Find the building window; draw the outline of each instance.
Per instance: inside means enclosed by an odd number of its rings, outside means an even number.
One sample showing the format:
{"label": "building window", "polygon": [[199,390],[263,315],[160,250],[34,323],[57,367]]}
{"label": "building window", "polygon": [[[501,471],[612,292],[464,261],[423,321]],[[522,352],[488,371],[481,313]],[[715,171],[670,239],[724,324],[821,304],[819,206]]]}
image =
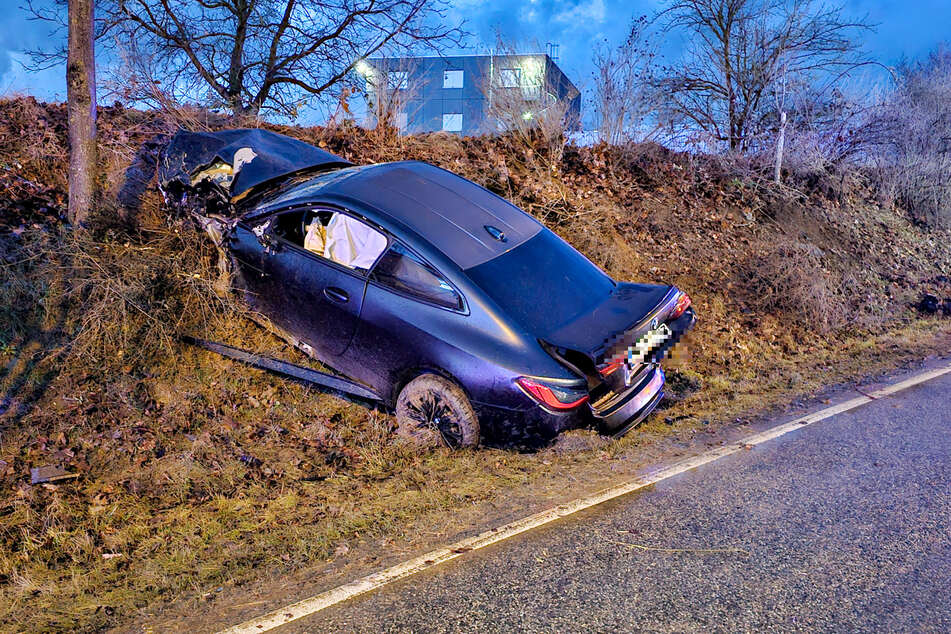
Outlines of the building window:
{"label": "building window", "polygon": [[392,71],[388,73],[387,78],[389,88],[393,90],[405,90],[408,86],[408,71]]}
{"label": "building window", "polygon": [[406,112],[397,112],[394,117],[393,125],[400,131],[402,132],[406,130],[408,122],[408,117]]}
{"label": "building window", "polygon": [[500,70],[500,85],[504,88],[515,88],[520,86],[521,80],[521,69],[517,68],[511,69],[503,69]]}
{"label": "building window", "polygon": [[443,121],[442,130],[450,132],[461,132],[462,128],[462,119],[463,115],[460,113],[450,113],[446,114],[443,114]]}
{"label": "building window", "polygon": [[540,86],[523,86],[522,90],[523,98],[527,101],[534,101],[539,99],[540,93]]}
{"label": "building window", "polygon": [[445,89],[463,88],[464,78],[464,72],[461,70],[444,70],[443,87]]}

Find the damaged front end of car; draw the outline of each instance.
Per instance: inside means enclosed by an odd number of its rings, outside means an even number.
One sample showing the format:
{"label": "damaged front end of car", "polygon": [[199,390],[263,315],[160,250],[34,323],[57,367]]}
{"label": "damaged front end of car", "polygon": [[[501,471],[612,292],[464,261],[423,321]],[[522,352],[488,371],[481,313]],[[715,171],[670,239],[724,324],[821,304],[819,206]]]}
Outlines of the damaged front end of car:
{"label": "damaged front end of car", "polygon": [[[322,172],[352,166],[350,162],[323,150],[285,136],[258,129],[238,129],[207,133],[180,131],[174,136],[161,156],[158,167],[158,186],[171,220],[188,219],[210,238],[218,253],[218,277],[213,288],[221,297],[242,286],[233,279],[238,268],[228,247],[236,226],[254,211],[262,198],[280,192],[286,183]],[[186,336],[185,342],[252,366],[369,401],[380,401],[381,397],[366,386],[337,375],[325,373],[222,344]],[[292,334],[278,327],[263,315],[253,312],[248,315],[263,327],[316,360],[313,349]],[[266,231],[268,223],[260,226],[255,234],[265,249],[276,248],[276,240]]]}
{"label": "damaged front end of car", "polygon": [[214,289],[222,295],[230,288],[232,267],[229,261],[226,244],[237,223],[254,208],[254,203],[262,194],[279,190],[282,183],[297,176],[351,166],[350,162],[329,152],[300,141],[262,129],[235,129],[213,132],[197,132],[179,131],[171,140],[159,160],[157,180],[166,208],[174,219],[189,218],[209,236],[218,249],[219,256],[218,267],[219,278]]}

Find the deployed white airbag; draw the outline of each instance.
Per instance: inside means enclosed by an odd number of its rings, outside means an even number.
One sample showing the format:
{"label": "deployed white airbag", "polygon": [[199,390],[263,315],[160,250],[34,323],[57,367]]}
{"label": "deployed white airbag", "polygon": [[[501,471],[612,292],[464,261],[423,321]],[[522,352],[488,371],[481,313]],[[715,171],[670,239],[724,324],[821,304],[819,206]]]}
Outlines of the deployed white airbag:
{"label": "deployed white airbag", "polygon": [[351,268],[369,269],[387,246],[387,240],[384,235],[363,223],[344,214],[335,213],[327,225],[325,249],[325,257]]}
{"label": "deployed white airbag", "polygon": [[304,241],[304,248],[319,255],[324,255],[326,244],[326,229],[316,217],[307,228],[307,232]]}

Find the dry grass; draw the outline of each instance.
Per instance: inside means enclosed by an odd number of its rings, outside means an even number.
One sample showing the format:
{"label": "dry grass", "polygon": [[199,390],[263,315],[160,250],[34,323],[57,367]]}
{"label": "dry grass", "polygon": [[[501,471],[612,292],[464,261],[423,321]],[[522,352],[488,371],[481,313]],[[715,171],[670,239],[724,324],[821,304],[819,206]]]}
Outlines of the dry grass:
{"label": "dry grass", "polygon": [[[399,536],[413,520],[488,499],[497,500],[570,464],[580,468],[629,451],[645,439],[709,422],[714,426],[743,413],[924,354],[941,323],[916,319],[907,304],[921,291],[945,288],[937,277],[951,266],[950,235],[921,229],[899,214],[876,207],[860,183],[844,195],[805,191],[769,192],[737,167],[710,159],[675,154],[656,146],[565,148],[559,163],[524,151],[523,140],[508,137],[465,139],[440,134],[405,137],[343,125],[330,129],[273,127],[362,163],[415,158],[441,165],[502,194],[537,216],[619,279],[671,281],[691,293],[701,318],[688,346],[689,358],[669,374],[677,399],[644,430],[606,447],[591,442],[572,452],[550,451],[539,456],[489,449],[471,452],[419,451],[392,441],[392,416],[178,344],[180,334],[196,334],[303,362],[295,352],[248,321],[242,308],[214,294],[216,252],[186,225],[166,225],[153,189],[141,188],[134,208],[111,198],[125,184],[133,158],[147,176],[150,154],[139,146],[172,126],[154,116],[107,109],[103,117],[103,182],[111,183],[98,226],[80,238],[42,223],[15,239],[0,236],[0,353],[0,504],[0,628],[89,631],[122,623],[156,603],[196,597],[219,585],[241,583],[264,571],[287,571],[331,558],[340,545],[378,536]],[[54,158],[63,156],[62,107],[0,101],[0,163],[21,165],[16,174],[52,190],[42,204],[55,204],[64,184],[62,162],[33,156],[32,143]],[[29,467],[58,462],[81,474],[78,479],[50,486],[29,486]],[[30,210],[32,188],[0,179],[0,195]],[[25,119],[50,119],[52,132],[26,130]],[[0,226],[17,227],[16,206],[3,208]],[[27,148],[14,138],[20,128],[33,135]],[[687,416],[673,428],[664,419]]]}
{"label": "dry grass", "polygon": [[838,290],[841,286],[830,272],[821,266],[821,253],[815,246],[799,242],[780,242],[764,255],[757,255],[748,259],[741,270],[752,309],[757,313],[784,315],[802,325],[813,328],[823,334],[841,326],[848,316],[839,309],[844,303],[842,295]]}

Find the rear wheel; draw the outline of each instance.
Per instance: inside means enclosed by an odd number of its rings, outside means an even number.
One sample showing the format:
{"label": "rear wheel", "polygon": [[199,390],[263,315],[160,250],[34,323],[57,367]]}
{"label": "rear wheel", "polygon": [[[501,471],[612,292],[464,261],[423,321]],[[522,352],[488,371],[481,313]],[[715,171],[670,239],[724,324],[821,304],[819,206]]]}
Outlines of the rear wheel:
{"label": "rear wheel", "polygon": [[432,374],[424,374],[409,382],[400,393],[396,407],[398,434],[423,446],[433,446],[441,444],[453,448],[471,447],[479,444],[480,430],[477,416],[468,399],[460,387],[446,378]]}

